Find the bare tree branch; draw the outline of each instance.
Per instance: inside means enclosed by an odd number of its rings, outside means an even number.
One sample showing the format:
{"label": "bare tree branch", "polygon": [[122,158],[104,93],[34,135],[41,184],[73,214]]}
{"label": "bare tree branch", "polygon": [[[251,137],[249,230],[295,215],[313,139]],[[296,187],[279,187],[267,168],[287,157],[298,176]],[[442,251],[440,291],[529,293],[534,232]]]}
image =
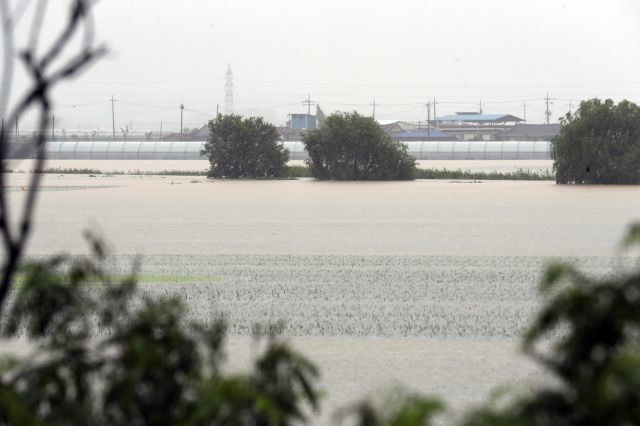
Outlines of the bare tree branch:
{"label": "bare tree branch", "polygon": [[[13,74],[15,66],[14,29],[7,0],[0,0],[0,19],[2,19],[3,50],[4,54],[3,59],[3,70],[2,81],[0,87],[0,113],[3,120],[5,116],[11,92],[13,80]],[[8,136],[9,132],[4,126],[0,134],[0,234],[1,232],[5,252],[9,253],[13,251],[12,243],[13,239],[9,222],[5,192],[4,171],[5,173],[5,159],[7,155]]]}
{"label": "bare tree branch", "polygon": [[48,3],[48,0],[39,0],[34,15],[30,31],[29,38],[29,44],[28,50],[32,52],[37,53],[37,49],[45,15]]}
{"label": "bare tree branch", "polygon": [[[2,82],[0,90],[0,114],[5,118],[13,81],[13,74],[15,67],[14,25],[11,16],[7,0],[0,0],[0,18],[2,22],[3,52],[3,69]],[[0,158],[5,159],[4,154]]]}
{"label": "bare tree branch", "polygon": [[[38,60],[37,49],[40,30],[35,28],[41,25],[44,20],[47,0],[38,2],[28,46],[20,55],[32,81],[31,87],[19,101],[10,116],[7,128],[10,129],[15,120],[31,108],[35,108],[38,115],[39,130],[35,141],[36,163],[18,224],[18,230],[12,230],[5,190],[4,175],[10,131],[5,130],[0,136],[0,237],[3,242],[6,257],[4,262],[0,284],[0,320],[7,297],[10,291],[13,277],[23,254],[31,229],[37,195],[46,158],[45,143],[50,117],[51,105],[50,92],[53,87],[83,70],[86,66],[105,53],[104,47],[94,47],[93,19],[91,12],[92,2],[88,0],[74,0],[67,23],[50,48]],[[0,9],[3,19],[3,33],[10,38],[5,37],[5,56],[4,61],[9,67],[3,76],[2,95],[8,97],[0,100],[0,104],[8,102],[15,57],[15,46],[13,38],[14,24],[8,13],[7,0],[0,0]],[[56,69],[50,69],[55,61],[59,59],[78,31],[83,31],[83,42],[79,52],[74,54]]]}
{"label": "bare tree branch", "polygon": [[29,6],[32,2],[32,0],[20,0],[22,1],[18,1],[11,15],[14,25],[17,25],[21,20]]}

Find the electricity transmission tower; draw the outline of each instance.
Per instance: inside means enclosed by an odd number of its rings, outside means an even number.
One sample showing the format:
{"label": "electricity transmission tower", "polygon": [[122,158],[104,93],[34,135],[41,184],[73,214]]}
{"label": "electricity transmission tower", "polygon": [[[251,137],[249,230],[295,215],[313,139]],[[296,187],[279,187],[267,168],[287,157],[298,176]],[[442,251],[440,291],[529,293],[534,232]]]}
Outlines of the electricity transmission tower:
{"label": "electricity transmission tower", "polygon": [[225,96],[225,115],[233,114],[234,105],[233,88],[233,74],[229,63],[226,73]]}

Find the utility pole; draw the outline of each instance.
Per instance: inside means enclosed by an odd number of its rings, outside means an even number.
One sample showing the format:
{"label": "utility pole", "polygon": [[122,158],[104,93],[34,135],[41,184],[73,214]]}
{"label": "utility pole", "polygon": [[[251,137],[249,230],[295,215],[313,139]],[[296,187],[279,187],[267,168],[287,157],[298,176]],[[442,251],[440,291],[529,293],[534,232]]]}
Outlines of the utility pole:
{"label": "utility pole", "polygon": [[180,106],[181,113],[180,118],[180,137],[182,141],[184,139],[183,132],[183,116],[184,106],[182,103]]}
{"label": "utility pole", "polygon": [[[479,140],[482,140],[481,132],[480,125],[481,127],[480,116],[476,124],[477,129],[477,134],[476,138]],[[482,99],[480,99],[479,102],[479,114],[482,115],[483,113],[482,103]]]}
{"label": "utility pole", "polygon": [[15,142],[18,143],[19,135],[19,127],[18,116],[16,116],[15,121]]}
{"label": "utility pole", "polygon": [[523,108],[523,116],[524,122],[526,125],[527,120],[526,115],[526,109],[528,105],[526,102],[526,100],[524,100],[522,105],[521,105]]}
{"label": "utility pole", "polygon": [[547,92],[546,99],[546,109],[545,113],[546,117],[546,123],[547,125],[550,124],[550,119],[551,113],[549,109],[550,100],[549,95]]}
{"label": "utility pole", "polygon": [[115,134],[115,112],[114,103],[115,101],[113,95],[112,96],[111,100],[112,110],[112,135],[114,142],[116,137]]}
{"label": "utility pole", "polygon": [[373,103],[371,104],[373,108],[373,112],[372,116],[375,121],[376,115],[376,106],[380,104],[378,104],[376,103],[376,99],[374,96],[373,101]]}
{"label": "utility pole", "polygon": [[54,141],[55,139],[55,115],[53,115],[52,118],[52,124],[51,137],[51,141]]}
{"label": "utility pole", "polygon": [[305,129],[309,129],[309,123],[308,121],[311,114],[311,106],[316,102],[311,100],[311,96],[309,93],[307,99],[302,102],[303,104],[307,106],[307,115],[305,121]]}
{"label": "utility pole", "polygon": [[569,114],[572,115],[572,108],[573,106],[571,98],[569,101],[568,107],[569,105]]}
{"label": "utility pole", "polygon": [[426,106],[427,106],[428,113],[427,128],[427,140],[430,140],[430,136],[431,116],[431,102],[427,102]]}
{"label": "utility pole", "polygon": [[217,104],[216,107],[216,118],[219,114],[219,106],[221,105]]}
{"label": "utility pole", "polygon": [[433,99],[433,114],[434,124],[434,128],[437,128],[438,126],[437,116],[436,111],[437,102],[435,96]]}
{"label": "utility pole", "polygon": [[160,130],[159,139],[162,140],[163,124],[162,120],[160,123]]}

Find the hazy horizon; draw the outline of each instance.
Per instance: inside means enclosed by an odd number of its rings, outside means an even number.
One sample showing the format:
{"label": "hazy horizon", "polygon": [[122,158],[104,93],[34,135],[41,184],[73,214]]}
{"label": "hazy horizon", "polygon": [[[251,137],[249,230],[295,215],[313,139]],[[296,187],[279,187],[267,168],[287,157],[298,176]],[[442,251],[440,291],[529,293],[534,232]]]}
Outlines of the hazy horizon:
{"label": "hazy horizon", "polygon": [[[635,47],[640,37],[640,3],[630,0],[601,1],[589,0],[510,2],[499,0],[449,2],[409,0],[392,1],[292,1],[280,0],[223,2],[199,0],[101,0],[95,8],[96,36],[111,52],[74,83],[56,90],[56,128],[72,130],[111,130],[111,95],[116,99],[116,128],[130,126],[135,131],[158,131],[161,121],[166,131],[179,130],[180,104],[185,106],[184,127],[200,127],[219,108],[224,112],[226,67],[230,64],[234,74],[235,113],[263,116],[278,126],[285,123],[288,113],[306,112],[302,102],[308,94],[328,113],[337,110],[356,110],[370,116],[374,97],[377,103],[377,119],[427,120],[426,103],[436,98],[438,115],[479,109],[480,99],[485,113],[508,113],[523,117],[523,101],[527,104],[527,122],[543,123],[546,92],[553,100],[551,121],[556,121],[581,99],[597,97],[640,101],[640,52]],[[62,22],[67,1],[49,4],[49,12]],[[19,24],[28,27],[32,4]],[[33,127],[26,117],[21,123],[21,130]],[[43,41],[51,38],[51,28],[44,28]],[[24,77],[16,74],[17,87]]]}

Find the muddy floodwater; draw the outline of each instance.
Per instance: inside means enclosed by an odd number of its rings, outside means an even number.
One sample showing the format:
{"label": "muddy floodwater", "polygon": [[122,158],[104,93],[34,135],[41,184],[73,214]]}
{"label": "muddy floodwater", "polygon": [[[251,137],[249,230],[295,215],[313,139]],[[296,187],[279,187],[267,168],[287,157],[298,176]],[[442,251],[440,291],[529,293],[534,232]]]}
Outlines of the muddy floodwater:
{"label": "muddy floodwater", "polygon": [[[547,182],[482,181],[478,182],[423,180],[408,182],[318,182],[310,179],[275,181],[214,181],[203,178],[148,176],[114,176],[47,175],[39,198],[36,229],[29,249],[34,253],[51,254],[61,250],[80,254],[85,250],[80,230],[98,226],[109,238],[118,254],[202,254],[359,255],[500,256],[613,256],[627,224],[640,213],[640,187],[560,186]],[[18,205],[28,181],[29,174],[9,174],[11,206]]]}
{"label": "muddy floodwater", "polygon": [[[243,369],[252,355],[248,336],[253,323],[282,320],[292,343],[320,365],[328,395],[318,424],[328,423],[332,411],[368,393],[398,384],[446,398],[455,410],[484,400],[496,385],[508,384],[524,391],[544,379],[537,367],[518,353],[518,337],[538,308],[537,283],[544,265],[556,258],[577,262],[593,273],[603,274],[629,262],[619,257],[618,244],[628,224],[640,216],[640,187],[558,186],[551,182],[429,181],[366,183],[317,182],[310,179],[275,181],[216,181],[192,177],[107,175],[45,175],[39,199],[35,231],[29,245],[29,255],[35,257],[62,252],[82,254],[88,253],[81,235],[84,228],[97,229],[109,239],[114,255],[111,260],[114,273],[127,272],[138,254],[143,277],[162,277],[140,285],[147,294],[178,294],[186,300],[192,316],[207,320],[223,313],[230,321],[229,369]],[[28,185],[29,173],[8,174],[10,207],[18,208]]]}

